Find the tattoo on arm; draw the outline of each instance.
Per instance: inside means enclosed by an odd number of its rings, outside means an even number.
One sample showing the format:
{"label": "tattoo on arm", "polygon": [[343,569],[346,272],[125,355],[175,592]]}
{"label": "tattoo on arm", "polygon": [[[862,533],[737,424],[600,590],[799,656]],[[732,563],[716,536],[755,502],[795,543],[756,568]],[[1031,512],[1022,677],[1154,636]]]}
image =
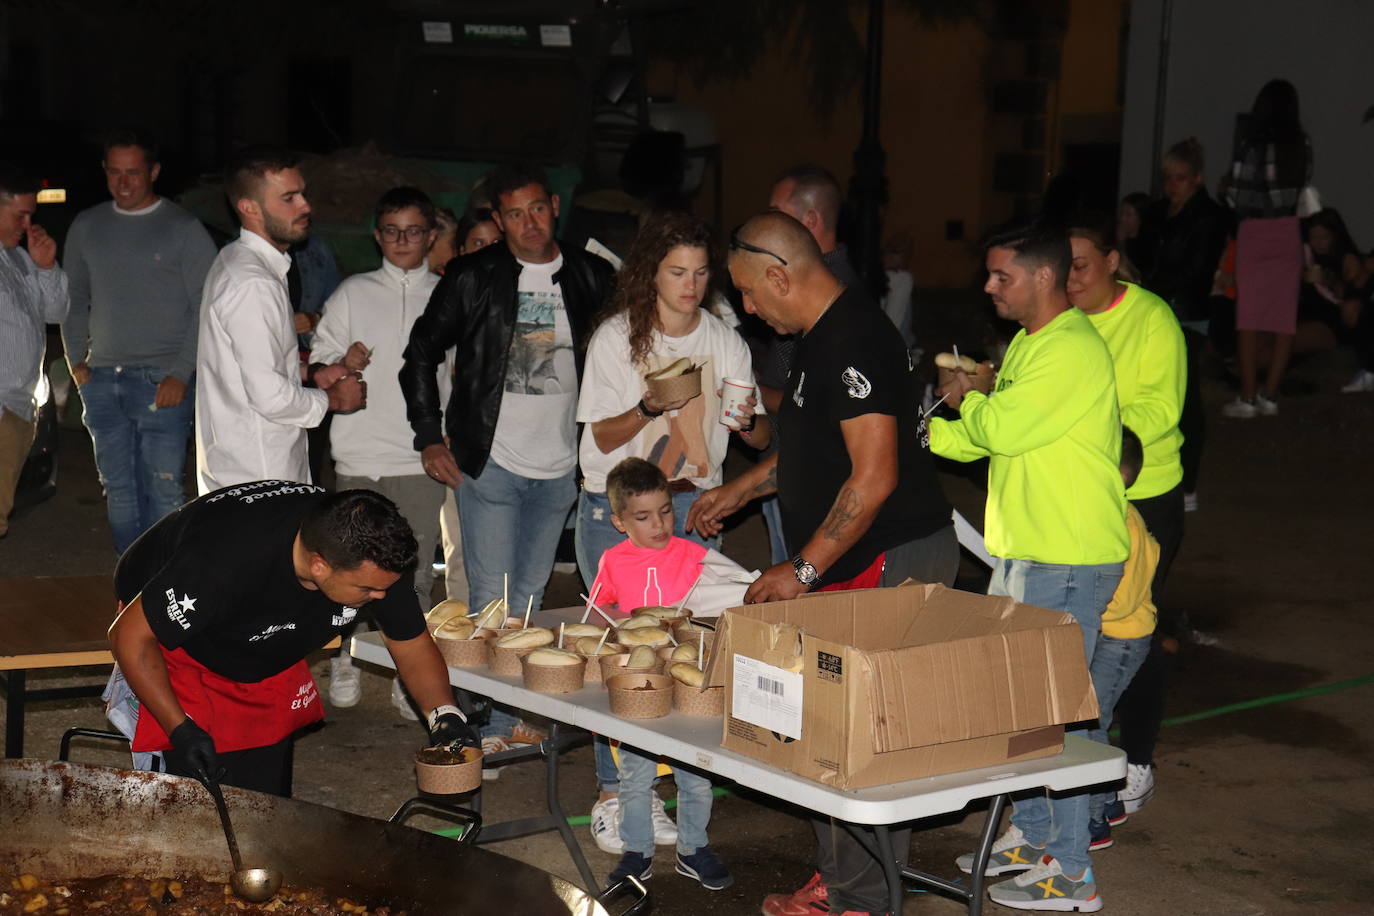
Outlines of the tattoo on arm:
{"label": "tattoo on arm", "polygon": [[777,489],[777,470],[776,465],[768,470],[768,475],[751,490],[751,496],[761,496],[775,493]]}
{"label": "tattoo on arm", "polygon": [[851,488],[845,486],[837,497],[821,528],[822,535],[830,540],[839,541],[843,539],[845,530],[863,511],[863,501],[861,496]]}

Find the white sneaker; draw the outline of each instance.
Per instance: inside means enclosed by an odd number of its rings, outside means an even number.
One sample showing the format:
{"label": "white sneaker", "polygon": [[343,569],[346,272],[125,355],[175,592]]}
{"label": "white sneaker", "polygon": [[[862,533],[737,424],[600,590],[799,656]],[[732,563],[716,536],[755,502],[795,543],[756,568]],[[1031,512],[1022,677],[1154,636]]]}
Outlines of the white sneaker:
{"label": "white sneaker", "polygon": [[1126,814],[1133,814],[1140,810],[1152,797],[1154,790],[1154,782],[1153,769],[1151,765],[1128,764],[1128,769],[1125,789],[1118,791],[1118,798],[1123,804]]}
{"label": "white sneaker", "polygon": [[418,717],[406,695],[402,684],[399,678],[393,678],[391,686],[391,703],[397,710],[401,718],[411,721],[418,721]]}
{"label": "white sneaker", "polygon": [[1262,394],[1257,394],[1255,400],[1255,407],[1259,414],[1265,416],[1275,416],[1279,411],[1279,407],[1276,400],[1272,400],[1266,397]]}
{"label": "white sneaker", "polygon": [[[499,736],[489,736],[481,738],[481,746],[484,757],[485,756],[513,749],[505,739]],[[484,765],[482,772],[482,778],[486,781],[493,781],[497,779],[505,767],[493,767],[489,768]]]}
{"label": "white sneaker", "polygon": [[1362,369],[1356,372],[1349,383],[1341,388],[1341,393],[1359,393],[1374,392],[1374,372]]}
{"label": "white sneaker", "polygon": [[675,845],[678,838],[678,830],[676,824],[667,814],[663,801],[656,792],[652,794],[651,809],[651,816],[655,845]]}
{"label": "white sneaker", "polygon": [[1198,496],[1196,492],[1185,493],[1183,497],[1184,509],[1185,512],[1196,512],[1199,508],[1199,503]]}
{"label": "white sneaker", "polygon": [[1224,405],[1221,410],[1223,416],[1230,418],[1245,419],[1253,418],[1259,414],[1256,404],[1252,401],[1248,401],[1238,396],[1235,400]]}
{"label": "white sneaker", "polygon": [[[987,865],[984,872],[985,876],[995,876],[1023,871],[1034,867],[1044,855],[1044,846],[1035,846],[1027,842],[1018,827],[1011,825],[993,844]],[[956,860],[956,864],[964,873],[972,874],[974,865],[975,854],[970,853],[959,856]]]}
{"label": "white sneaker", "polygon": [[618,796],[600,801],[593,806],[590,817],[590,832],[595,843],[604,852],[611,854],[620,854],[624,852],[624,843],[620,836],[621,811]]}
{"label": "white sneaker", "polygon": [[358,704],[361,697],[360,672],[352,663],[351,656],[342,651],[330,660],[329,703],[336,708],[349,708]]}

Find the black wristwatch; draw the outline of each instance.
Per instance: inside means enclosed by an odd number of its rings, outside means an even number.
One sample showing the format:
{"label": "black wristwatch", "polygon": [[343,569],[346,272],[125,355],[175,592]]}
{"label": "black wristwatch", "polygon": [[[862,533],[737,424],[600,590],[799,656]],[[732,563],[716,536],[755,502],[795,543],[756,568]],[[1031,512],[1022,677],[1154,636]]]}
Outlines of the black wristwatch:
{"label": "black wristwatch", "polygon": [[651,411],[646,405],[642,397],[635,407],[639,414],[646,419],[651,419],[663,416],[664,410]]}
{"label": "black wristwatch", "polygon": [[794,568],[794,574],[797,580],[809,589],[814,588],[819,579],[819,574],[814,566],[805,560],[800,553],[790,560]]}

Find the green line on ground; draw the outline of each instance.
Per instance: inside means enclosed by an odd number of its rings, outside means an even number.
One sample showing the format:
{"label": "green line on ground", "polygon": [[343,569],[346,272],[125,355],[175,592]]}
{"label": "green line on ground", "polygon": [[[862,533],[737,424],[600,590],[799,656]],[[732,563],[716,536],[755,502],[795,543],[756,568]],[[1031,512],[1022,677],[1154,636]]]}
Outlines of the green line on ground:
{"label": "green line on ground", "polygon": [[[1163,727],[1184,724],[1219,716],[1305,698],[1338,692],[1374,683],[1374,674],[1329,684],[1252,699],[1166,719],[1162,723]],[[566,817],[569,826],[584,826],[590,824],[590,814]],[[448,828],[433,832],[439,835],[449,837],[459,837],[465,828]],[[732,794],[728,788],[714,787],[713,797],[724,797]],[[676,799],[664,800],[665,810],[676,807]],[[1109,734],[1116,735],[1119,730],[1113,729]]]}

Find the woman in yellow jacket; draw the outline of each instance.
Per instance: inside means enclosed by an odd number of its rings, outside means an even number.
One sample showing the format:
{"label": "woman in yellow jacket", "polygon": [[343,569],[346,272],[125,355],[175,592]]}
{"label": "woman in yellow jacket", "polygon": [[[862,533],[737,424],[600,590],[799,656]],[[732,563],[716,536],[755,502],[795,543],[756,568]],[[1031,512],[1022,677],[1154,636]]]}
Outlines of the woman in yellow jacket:
{"label": "woman in yellow jacket", "polygon": [[[1184,514],[1180,447],[1184,439],[1179,426],[1187,378],[1186,344],[1178,320],[1169,305],[1146,289],[1118,278],[1121,258],[1107,225],[1083,219],[1069,228],[1073,258],[1067,286],[1069,301],[1088,316],[1112,355],[1122,425],[1136,432],[1143,445],[1143,467],[1126,494],[1159,546],[1159,558],[1151,586],[1157,602],[1183,536]],[[1152,756],[1162,716],[1168,667],[1178,643],[1157,633],[1150,654],[1119,704],[1117,717],[1121,730],[1121,743],[1128,756],[1128,779],[1115,804],[1108,804],[1107,817],[1118,824],[1150,799],[1154,786]],[[1091,806],[1093,816],[1098,817],[1097,798]]]}

